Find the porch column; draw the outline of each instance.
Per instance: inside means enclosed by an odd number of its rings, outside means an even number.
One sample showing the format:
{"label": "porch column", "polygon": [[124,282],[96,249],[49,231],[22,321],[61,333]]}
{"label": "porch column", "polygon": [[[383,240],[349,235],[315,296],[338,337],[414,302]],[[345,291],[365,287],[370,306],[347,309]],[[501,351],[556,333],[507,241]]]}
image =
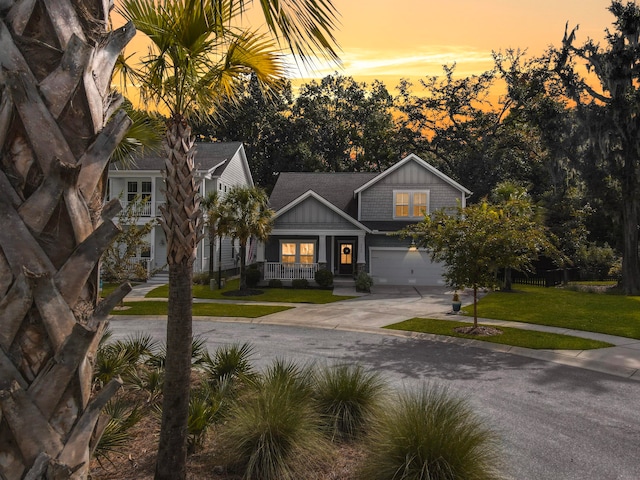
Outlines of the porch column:
{"label": "porch column", "polygon": [[318,263],[321,267],[326,266],[327,261],[326,258],[326,235],[319,235],[318,250]]}
{"label": "porch column", "polygon": [[358,250],[357,252],[356,263],[360,265],[364,265],[366,262],[365,236],[365,235],[364,231],[363,233],[358,233]]}
{"label": "porch column", "polygon": [[263,242],[259,240],[257,241],[256,252],[256,261],[257,263],[261,263],[265,262],[265,246]]}

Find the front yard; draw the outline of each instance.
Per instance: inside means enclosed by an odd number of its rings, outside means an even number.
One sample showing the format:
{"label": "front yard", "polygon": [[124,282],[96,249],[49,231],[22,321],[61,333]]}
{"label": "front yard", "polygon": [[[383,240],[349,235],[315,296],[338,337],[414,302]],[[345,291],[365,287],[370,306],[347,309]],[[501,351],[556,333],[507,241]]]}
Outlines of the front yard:
{"label": "front yard", "polygon": [[[640,339],[640,297],[578,291],[564,288],[548,288],[519,285],[514,285],[514,292],[494,292],[483,297],[478,304],[478,314],[479,318],[514,321],[601,333],[631,338]],[[473,315],[473,306],[467,306],[462,309],[468,315]]]}

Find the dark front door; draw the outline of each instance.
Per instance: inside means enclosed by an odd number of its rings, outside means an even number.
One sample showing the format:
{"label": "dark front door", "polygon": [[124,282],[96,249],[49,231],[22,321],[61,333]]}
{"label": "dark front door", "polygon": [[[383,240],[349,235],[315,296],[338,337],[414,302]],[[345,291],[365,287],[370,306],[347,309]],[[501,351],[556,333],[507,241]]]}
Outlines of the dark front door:
{"label": "dark front door", "polygon": [[339,242],[339,264],[338,273],[342,275],[349,275],[353,274],[354,243],[349,242]]}

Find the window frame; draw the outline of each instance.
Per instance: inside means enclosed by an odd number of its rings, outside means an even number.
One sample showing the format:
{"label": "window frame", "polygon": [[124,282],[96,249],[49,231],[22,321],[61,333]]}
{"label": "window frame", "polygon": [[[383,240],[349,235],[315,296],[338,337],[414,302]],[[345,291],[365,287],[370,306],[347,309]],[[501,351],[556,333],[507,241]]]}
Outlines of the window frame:
{"label": "window frame", "polygon": [[[425,215],[430,213],[430,190],[426,189],[394,189],[393,192],[392,204],[393,212],[393,218],[399,220],[409,220],[422,219]],[[415,197],[416,194],[421,194],[425,195],[426,204],[424,214],[414,215],[414,209],[416,208]],[[398,194],[408,194],[408,204],[399,205],[397,202],[397,198]],[[397,209],[399,206],[403,207],[407,206],[407,215],[405,216],[397,214]]]}
{"label": "window frame", "polygon": [[[317,240],[297,239],[281,239],[279,242],[279,262],[285,265],[298,264],[303,264],[300,260],[301,255],[301,251],[300,246],[303,244],[309,244],[313,245],[312,261],[309,263],[303,263],[306,265],[310,265],[316,263],[317,255]],[[294,262],[283,262],[283,244],[295,244],[295,249]],[[306,257],[307,255],[303,255]]]}

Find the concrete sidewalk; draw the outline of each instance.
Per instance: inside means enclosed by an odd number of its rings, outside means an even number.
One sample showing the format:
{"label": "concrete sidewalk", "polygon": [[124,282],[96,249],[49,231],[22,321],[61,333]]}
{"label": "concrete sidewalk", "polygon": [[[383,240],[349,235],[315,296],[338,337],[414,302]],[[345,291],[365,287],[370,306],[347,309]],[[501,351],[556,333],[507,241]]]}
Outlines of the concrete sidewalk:
{"label": "concrete sidewalk", "polygon": [[[375,286],[370,294],[356,293],[355,287],[343,286],[334,288],[334,294],[356,297],[349,300],[324,305],[306,304],[288,304],[294,308],[255,319],[220,317],[196,317],[201,320],[230,322],[235,321],[345,330],[427,339],[519,355],[601,372],[640,381],[640,340],[583,331],[506,321],[479,319],[482,324],[548,332],[598,340],[610,343],[615,346],[593,350],[538,350],[445,336],[388,330],[381,327],[416,317],[427,317],[459,321],[470,321],[468,316],[451,313],[451,291],[444,287],[399,287]],[[134,287],[125,300],[142,300],[147,293],[160,284],[142,284]],[[131,322],[132,331],[144,328],[144,317],[119,315],[112,318]],[[473,303],[470,294],[462,294],[463,305]],[[246,302],[229,300],[225,302],[256,304],[260,302]]]}

